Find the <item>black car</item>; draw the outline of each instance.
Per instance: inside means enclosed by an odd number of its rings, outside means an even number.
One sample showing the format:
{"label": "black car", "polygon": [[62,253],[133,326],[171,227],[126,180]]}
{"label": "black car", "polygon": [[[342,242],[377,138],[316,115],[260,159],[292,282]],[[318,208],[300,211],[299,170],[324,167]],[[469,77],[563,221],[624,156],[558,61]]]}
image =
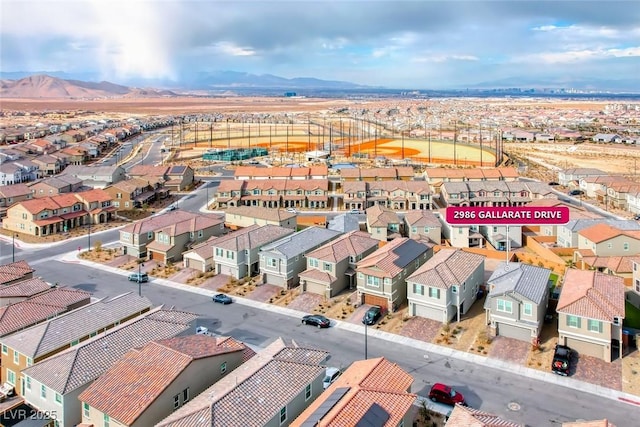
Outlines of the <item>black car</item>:
{"label": "black car", "polygon": [[224,305],[233,303],[232,298],[224,294],[217,294],[212,297],[213,302],[220,303]]}
{"label": "black car", "polygon": [[569,193],[570,196],[579,196],[584,195],[584,191],[580,190],[571,190]]}
{"label": "black car", "polygon": [[302,324],[316,326],[319,328],[326,328],[330,327],[330,320],[324,316],[315,314],[316,315],[305,315],[302,319]]}
{"label": "black car", "polygon": [[561,185],[557,182],[553,181],[551,182],[549,182],[548,185],[551,186],[557,186]]}
{"label": "black car", "polygon": [[564,376],[569,376],[570,372],[573,355],[573,350],[567,346],[557,344],[555,347],[554,355],[552,363],[552,372]]}
{"label": "black car", "polygon": [[362,321],[363,324],[368,325],[372,325],[376,323],[381,316],[382,314],[382,307],[377,305],[369,308],[364,315]]}

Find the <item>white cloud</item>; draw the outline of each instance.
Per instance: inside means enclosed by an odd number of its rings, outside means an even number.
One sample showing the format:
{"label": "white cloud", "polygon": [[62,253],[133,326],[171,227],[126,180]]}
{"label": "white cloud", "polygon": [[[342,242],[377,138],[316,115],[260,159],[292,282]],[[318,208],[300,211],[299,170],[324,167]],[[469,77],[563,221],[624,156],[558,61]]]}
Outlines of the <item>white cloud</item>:
{"label": "white cloud", "polygon": [[519,63],[540,63],[553,64],[572,63],[611,58],[628,57],[640,57],[640,47],[599,49],[591,50],[588,49],[582,50],[547,52],[541,52],[515,57],[513,58],[512,62]]}
{"label": "white cloud", "polygon": [[219,42],[214,45],[214,49],[219,53],[231,56],[252,56],[256,55],[256,51],[251,48],[238,46],[231,42],[222,41],[224,42]]}
{"label": "white cloud", "polygon": [[452,61],[478,61],[480,60],[477,56],[473,55],[447,54],[428,54],[426,55],[412,58],[412,62],[421,63],[429,63],[427,62],[436,63],[442,63]]}

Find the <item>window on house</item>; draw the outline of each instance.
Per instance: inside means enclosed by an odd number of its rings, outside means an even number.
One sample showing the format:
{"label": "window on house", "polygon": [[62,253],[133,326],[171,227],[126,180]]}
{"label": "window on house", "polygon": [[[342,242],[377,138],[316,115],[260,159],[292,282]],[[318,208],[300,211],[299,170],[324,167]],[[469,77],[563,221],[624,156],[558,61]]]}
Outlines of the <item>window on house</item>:
{"label": "window on house", "polygon": [[415,294],[424,295],[424,285],[413,283],[413,293]]}
{"label": "window on house", "polygon": [[628,251],[629,249],[629,243],[627,242],[626,241],[623,245],[623,249],[624,251]]}
{"label": "window on house", "polygon": [[497,302],[497,311],[502,312],[508,313],[512,313],[513,311],[512,305],[512,301],[510,301],[498,299]]}
{"label": "window on house", "polygon": [[590,319],[588,319],[588,329],[590,332],[601,333],[602,333],[603,329],[603,325],[601,321],[594,320]]}
{"label": "window on house", "polygon": [[62,396],[58,393],[56,391],[55,395],[55,399],[56,403],[57,403],[61,405],[62,403]]}
{"label": "window on house", "polygon": [[26,382],[25,386],[27,390],[31,390],[31,378],[29,376],[25,376],[25,382]]}
{"label": "window on house", "polygon": [[47,395],[46,385],[41,385],[41,390],[40,392],[41,398],[46,399]]}
{"label": "window on house", "polygon": [[611,244],[613,243],[608,243],[607,245],[608,249],[611,249],[613,245]]}
{"label": "window on house", "polygon": [[276,267],[277,265],[277,260],[274,258],[267,258],[267,266],[270,267]]}
{"label": "window on house", "polygon": [[88,418],[90,413],[89,404],[85,402],[83,402],[83,416]]}
{"label": "window on house", "polygon": [[364,279],[364,274],[359,272],[358,271],[357,276],[359,279]]}
{"label": "window on house", "polygon": [[147,235],[147,239],[152,239],[153,237],[153,232],[148,232]]}
{"label": "window on house", "polygon": [[177,409],[180,405],[180,395],[178,394],[174,396],[173,401],[174,402],[173,405],[174,409]]}
{"label": "window on house", "polygon": [[9,369],[7,369],[7,382],[10,384],[15,386],[16,382],[16,373]]}
{"label": "window on house", "polygon": [[19,364],[19,352],[15,350],[13,352],[13,360],[14,364]]}
{"label": "window on house", "polygon": [[190,396],[189,395],[189,389],[188,387],[184,389],[182,395],[183,393],[183,402],[185,402],[189,401]]}
{"label": "window on house", "polygon": [[367,276],[367,285],[375,287],[379,287],[380,285],[380,278],[373,276]]}
{"label": "window on house", "polygon": [[311,384],[308,384],[305,389],[305,401],[309,400],[311,398],[312,392],[312,388]]}
{"label": "window on house", "polygon": [[226,253],[226,257],[229,259],[234,259],[234,252],[230,251],[227,251]]}
{"label": "window on house", "polygon": [[71,346],[74,346],[79,344],[79,340],[75,340],[71,342]]}
{"label": "window on house", "polygon": [[640,293],[640,280],[636,279],[635,282],[635,291],[639,293]]}
{"label": "window on house", "polygon": [[440,290],[439,288],[429,287],[429,297],[439,299],[440,297]]}
{"label": "window on house", "polygon": [[286,406],[284,407],[282,407],[280,411],[280,424],[283,424],[287,419],[287,410]]}
{"label": "window on house", "polygon": [[7,355],[8,353],[8,347],[6,345],[2,344],[2,354],[3,354]]}
{"label": "window on house", "polygon": [[105,427],[109,427],[110,425],[110,417],[106,414],[104,414],[103,417],[103,426]]}
{"label": "window on house", "polygon": [[227,363],[225,362],[224,361],[221,365],[220,370],[222,375],[223,374],[226,372],[227,368]]}
{"label": "window on house", "polygon": [[524,303],[523,306],[523,314],[529,316],[533,315],[532,314],[532,304],[530,303]]}
{"label": "window on house", "polygon": [[327,262],[323,263],[323,270],[326,271],[332,271],[332,265],[329,263],[325,263]]}
{"label": "window on house", "polygon": [[411,229],[412,233],[417,233],[417,228],[416,226],[412,226]]}
{"label": "window on house", "polygon": [[453,294],[457,294],[458,292],[458,287],[454,285],[454,286],[451,287],[451,290]]}
{"label": "window on house", "polygon": [[581,326],[581,321],[580,317],[577,316],[567,315],[566,321],[566,325],[569,327],[574,328],[580,328]]}

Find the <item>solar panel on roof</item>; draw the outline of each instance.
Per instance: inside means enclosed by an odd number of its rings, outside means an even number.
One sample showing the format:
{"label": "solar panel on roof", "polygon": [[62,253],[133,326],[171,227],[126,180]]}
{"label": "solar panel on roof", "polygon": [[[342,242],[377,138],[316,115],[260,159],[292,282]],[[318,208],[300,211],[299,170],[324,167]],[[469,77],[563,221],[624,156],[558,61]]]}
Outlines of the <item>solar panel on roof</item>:
{"label": "solar panel on roof", "polygon": [[176,165],[171,168],[171,172],[169,173],[178,173],[178,174],[182,173],[186,170],[186,166],[182,165]]}
{"label": "solar panel on roof", "polygon": [[316,426],[319,421],[331,410],[350,389],[350,387],[341,387],[335,389],[309,417],[304,422],[301,427],[312,427]]}
{"label": "solar panel on roof", "polygon": [[386,412],[386,410],[376,403],[373,403],[366,412],[356,425],[356,427],[383,427],[390,418],[390,414]]}

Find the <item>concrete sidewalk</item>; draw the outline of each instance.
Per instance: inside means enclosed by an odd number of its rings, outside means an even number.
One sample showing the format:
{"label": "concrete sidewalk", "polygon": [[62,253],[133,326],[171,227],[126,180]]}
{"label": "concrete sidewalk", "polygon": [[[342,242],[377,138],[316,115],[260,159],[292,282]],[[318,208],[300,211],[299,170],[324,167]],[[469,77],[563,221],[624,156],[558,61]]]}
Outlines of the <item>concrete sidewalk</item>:
{"label": "concrete sidewalk", "polygon": [[[640,397],[635,395],[585,382],[530,368],[521,365],[449,348],[403,336],[382,331],[369,327],[366,332],[368,336],[422,350],[425,354],[425,359],[429,359],[434,355],[453,358],[511,373],[517,374],[525,377],[582,391],[598,396],[626,403],[631,405],[640,406]],[[291,309],[245,298],[234,296],[234,302],[243,305],[280,314],[299,319],[306,313]],[[59,257],[60,261],[68,263],[77,263],[124,276],[128,276],[129,272],[118,268],[112,267],[78,258],[77,252],[73,251]],[[153,279],[149,282],[210,297],[217,293],[216,291],[202,289],[164,279]],[[358,324],[331,319],[332,326],[341,329],[364,335],[365,327]]]}

